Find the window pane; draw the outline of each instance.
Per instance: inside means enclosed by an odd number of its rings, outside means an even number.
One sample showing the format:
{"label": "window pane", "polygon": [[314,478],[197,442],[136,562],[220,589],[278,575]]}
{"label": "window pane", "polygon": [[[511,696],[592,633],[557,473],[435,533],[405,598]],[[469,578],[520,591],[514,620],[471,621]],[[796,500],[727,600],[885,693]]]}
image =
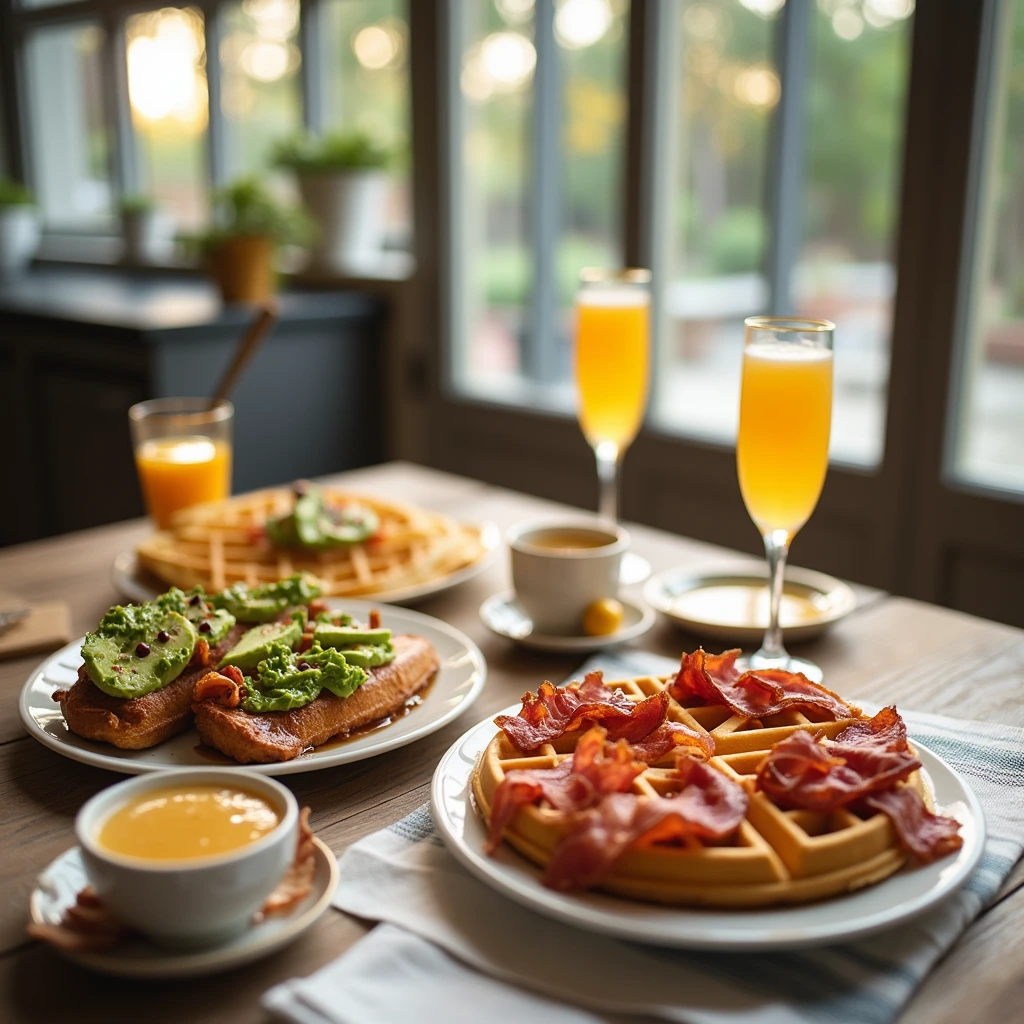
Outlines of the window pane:
{"label": "window pane", "polygon": [[811,28],[811,57],[805,102],[805,172],[802,215],[803,243],[792,281],[793,304],[797,313],[835,321],[834,392],[831,456],[847,462],[876,466],[882,459],[896,272],[893,264],[904,128],[913,0],[868,0],[854,5],[818,0]]}
{"label": "window pane", "polygon": [[1024,491],[1024,2],[1005,4],[1003,30],[997,34],[998,53],[994,69],[976,251],[971,317],[966,343],[959,427],[954,453],[956,474],[976,482]]}
{"label": "window pane", "polygon": [[[553,142],[538,173],[534,150],[537,75],[536,27],[533,0],[475,0],[462,6],[461,127],[462,168],[457,169],[455,194],[461,205],[459,342],[454,361],[456,384],[498,400],[572,408],[570,365],[573,304],[579,270],[586,265],[617,266],[622,262],[622,184],[626,102],[626,31],[629,7],[625,0],[555,0],[552,46],[554,100],[545,113],[553,118]],[[536,253],[553,252],[549,321],[540,335],[534,335]],[[556,211],[550,222],[536,217],[537,206]]]}
{"label": "window pane", "polygon": [[126,35],[129,96],[140,161],[140,180],[142,188],[174,216],[179,226],[194,227],[207,220],[207,178],[205,152],[208,112],[204,26],[202,13],[194,8],[167,8],[127,18]]}
{"label": "window pane", "polygon": [[[404,148],[409,145],[409,32],[406,0],[325,0],[322,10],[325,124],[328,131],[365,130],[384,141]],[[389,224],[387,247],[408,249],[411,245],[412,217],[408,159],[395,171],[388,212]]]}
{"label": "window pane", "polygon": [[103,112],[101,66],[104,33],[98,25],[77,25],[40,29],[28,38],[26,52],[27,93],[35,185],[38,199],[48,226],[95,227],[109,217],[111,196],[109,134]]}
{"label": "window pane", "polygon": [[297,43],[299,0],[245,0],[224,8],[220,57],[223,74],[221,106],[225,116],[228,177],[258,173],[266,169],[271,146],[283,137],[295,134],[301,128],[301,105],[299,79],[300,52]]}
{"label": "window pane", "polygon": [[671,98],[673,131],[670,193],[663,216],[667,218],[667,260],[663,294],[662,363],[664,370],[655,399],[660,423],[687,433],[732,443],[736,435],[744,317],[767,310],[769,288],[763,271],[767,220],[765,209],[770,123],[780,95],[780,84],[773,60],[776,3],[729,0],[679,0]]}

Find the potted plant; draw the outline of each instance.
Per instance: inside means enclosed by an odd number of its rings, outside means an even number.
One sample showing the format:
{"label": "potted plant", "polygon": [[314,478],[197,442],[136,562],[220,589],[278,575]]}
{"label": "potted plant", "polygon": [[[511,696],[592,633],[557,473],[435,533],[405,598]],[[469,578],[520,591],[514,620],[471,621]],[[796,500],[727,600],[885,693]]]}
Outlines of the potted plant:
{"label": "potted plant", "polygon": [[143,195],[122,196],[118,207],[121,223],[124,247],[123,254],[125,262],[132,264],[145,264],[169,255],[173,233],[169,221],[151,197]]}
{"label": "potted plant", "polygon": [[38,246],[40,234],[39,214],[32,193],[21,183],[11,180],[0,179],[0,277],[20,272],[29,264]]}
{"label": "potted plant", "polygon": [[396,157],[396,150],[379,142],[367,132],[354,131],[327,135],[321,138],[297,137],[279,143],[274,154],[274,164],[295,173],[303,201],[319,228],[319,239],[313,248],[311,265],[316,269],[339,272],[374,261],[382,251],[386,232],[386,210],[389,184],[388,171]]}
{"label": "potted plant", "polygon": [[275,256],[278,245],[302,244],[310,234],[309,220],[301,210],[281,205],[253,178],[243,178],[214,193],[211,227],[200,236],[185,239],[186,243],[197,249],[205,259],[207,268],[219,287],[225,302],[264,302],[276,292]]}

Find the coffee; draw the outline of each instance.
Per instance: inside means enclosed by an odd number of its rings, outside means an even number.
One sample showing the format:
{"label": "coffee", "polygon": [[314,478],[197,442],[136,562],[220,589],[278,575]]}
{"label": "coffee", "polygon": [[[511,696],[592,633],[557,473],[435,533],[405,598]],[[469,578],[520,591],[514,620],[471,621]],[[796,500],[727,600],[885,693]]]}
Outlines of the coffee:
{"label": "coffee", "polygon": [[599,531],[580,528],[553,528],[539,530],[521,537],[522,545],[555,553],[589,550],[611,545],[617,542],[617,536]]}

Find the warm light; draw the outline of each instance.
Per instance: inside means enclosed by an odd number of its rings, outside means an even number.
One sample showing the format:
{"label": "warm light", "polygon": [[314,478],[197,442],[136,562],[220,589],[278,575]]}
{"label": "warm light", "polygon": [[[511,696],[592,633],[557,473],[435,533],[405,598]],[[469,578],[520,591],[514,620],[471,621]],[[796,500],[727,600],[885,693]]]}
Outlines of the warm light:
{"label": "warm light", "polygon": [[506,23],[516,25],[528,21],[533,13],[534,7],[534,0],[495,0],[495,5],[500,15]]}
{"label": "warm light", "polygon": [[763,17],[770,17],[774,15],[781,9],[786,0],[740,0],[741,5],[747,9]]}
{"label": "warm light", "polygon": [[399,50],[391,33],[386,29],[378,25],[371,25],[363,28],[357,32],[352,41],[353,52],[361,65],[366,68],[376,70],[386,67],[394,58]]}
{"label": "warm light", "polygon": [[865,0],[863,13],[866,21],[874,27],[879,28],[885,28],[897,21],[906,19],[914,12],[914,0]]}
{"label": "warm light", "polygon": [[242,6],[243,11],[253,20],[258,36],[269,41],[283,43],[289,39],[297,28],[299,13],[298,0],[245,0]]}
{"label": "warm light", "polygon": [[774,107],[779,99],[781,91],[780,81],[774,71],[765,66],[750,66],[739,72],[735,79],[733,86],[734,93],[740,102],[756,107],[765,108]]}
{"label": "warm light", "polygon": [[249,76],[263,82],[272,82],[281,78],[289,70],[289,57],[288,48],[280,43],[260,40],[247,45],[241,55],[241,65]]}
{"label": "warm light", "polygon": [[863,33],[864,23],[859,13],[851,8],[844,7],[837,10],[832,18],[832,27],[837,36],[848,41],[855,40]]}
{"label": "warm light", "polygon": [[684,27],[694,37],[701,40],[711,40],[720,34],[720,15],[716,10],[707,4],[699,3],[688,7],[683,16]]}
{"label": "warm light", "polygon": [[170,117],[187,126],[202,126],[206,120],[206,81],[198,65],[204,44],[195,27],[182,11],[167,9],[148,16],[141,16],[139,34],[134,34],[129,27],[127,62],[129,96],[132,109],[144,120],[157,122]]}
{"label": "warm light", "polygon": [[492,81],[495,89],[499,91],[512,91],[524,85],[531,78],[536,62],[536,52],[532,43],[522,34],[511,32],[500,32],[489,35],[482,43],[480,50],[480,59],[482,70]]}
{"label": "warm light", "polygon": [[583,49],[596,43],[605,36],[612,24],[614,16],[609,0],[560,0],[555,14],[554,23],[555,34],[559,44],[568,49]]}

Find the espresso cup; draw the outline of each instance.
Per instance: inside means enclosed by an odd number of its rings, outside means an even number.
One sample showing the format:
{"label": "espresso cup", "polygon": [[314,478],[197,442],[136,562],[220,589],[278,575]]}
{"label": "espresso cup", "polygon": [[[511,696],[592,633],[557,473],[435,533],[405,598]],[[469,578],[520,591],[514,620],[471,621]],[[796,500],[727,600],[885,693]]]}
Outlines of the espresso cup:
{"label": "espresso cup", "polygon": [[509,536],[512,576],[518,602],[530,618],[537,633],[558,636],[581,635],[584,611],[596,601],[615,597],[618,592],[622,557],[630,543],[629,533],[620,526],[589,519],[554,519],[527,523],[513,529]]}

